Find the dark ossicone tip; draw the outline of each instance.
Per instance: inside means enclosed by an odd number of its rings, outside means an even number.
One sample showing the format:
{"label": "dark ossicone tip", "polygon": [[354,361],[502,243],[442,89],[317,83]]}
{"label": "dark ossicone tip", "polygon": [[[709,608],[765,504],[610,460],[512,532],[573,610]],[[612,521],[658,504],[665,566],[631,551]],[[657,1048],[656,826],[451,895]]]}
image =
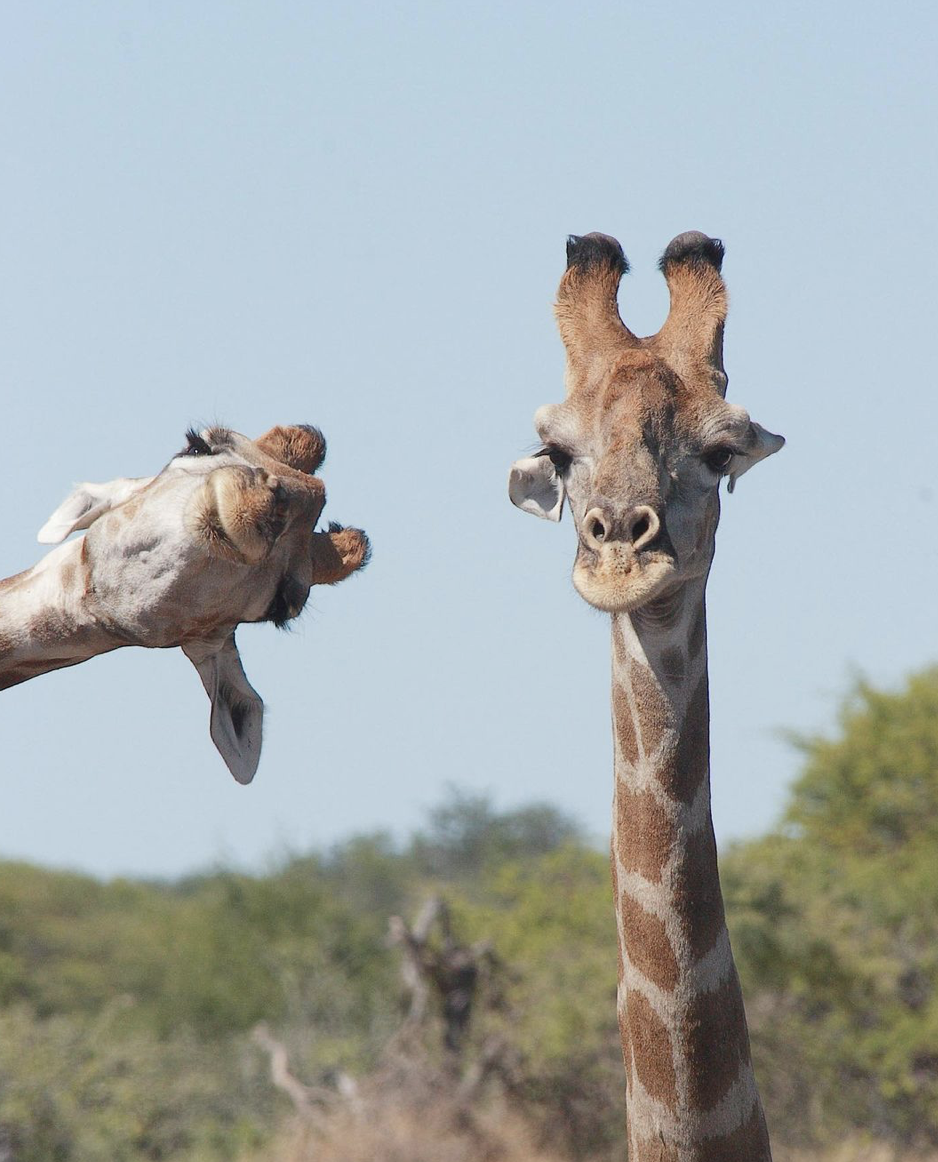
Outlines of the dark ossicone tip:
{"label": "dark ossicone tip", "polygon": [[725,249],[721,240],[709,237],[698,231],[688,231],[677,236],[669,243],[658,264],[662,272],[666,272],[667,267],[673,263],[682,263],[705,264],[715,267],[717,271],[721,270]]}
{"label": "dark ossicone tip", "polygon": [[629,271],[629,265],[621,246],[615,238],[599,233],[592,233],[582,236],[569,235],[566,248],[567,269],[575,268],[584,272],[599,268],[612,269],[619,277]]}

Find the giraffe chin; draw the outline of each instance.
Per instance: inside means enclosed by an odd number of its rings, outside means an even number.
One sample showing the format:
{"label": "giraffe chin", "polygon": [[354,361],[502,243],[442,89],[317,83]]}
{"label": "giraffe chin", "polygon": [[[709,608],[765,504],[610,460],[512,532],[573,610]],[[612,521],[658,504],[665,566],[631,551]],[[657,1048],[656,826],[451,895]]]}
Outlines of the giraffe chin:
{"label": "giraffe chin", "polygon": [[578,558],[573,569],[573,583],[578,593],[593,607],[604,612],[614,613],[633,612],[660,596],[675,581],[676,569],[674,561],[661,553],[649,559],[633,560],[628,571],[608,566],[606,562],[590,563]]}

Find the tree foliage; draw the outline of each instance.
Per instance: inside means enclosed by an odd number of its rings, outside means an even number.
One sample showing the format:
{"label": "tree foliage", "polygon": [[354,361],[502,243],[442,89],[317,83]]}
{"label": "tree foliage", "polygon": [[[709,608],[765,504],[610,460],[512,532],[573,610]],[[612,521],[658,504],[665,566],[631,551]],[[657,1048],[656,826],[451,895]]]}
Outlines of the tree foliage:
{"label": "tree foliage", "polygon": [[806,760],[779,833],[736,849],[724,863],[724,878],[741,976],[749,995],[755,1054],[779,1121],[790,1133],[835,1137],[856,1128],[904,1144],[938,1144],[938,668],[913,676],[900,692],[882,692],[860,683],[842,709],[837,735],[800,740]]}
{"label": "tree foliage", "polygon": [[[0,866],[0,1149],[20,1162],[219,1162],[260,1145],[289,1111],[249,1033],[257,1021],[266,1020],[289,1051],[291,1067],[308,1085],[323,1085],[340,1069],[360,1078],[373,1072],[401,1019],[400,961],[387,940],[389,915],[413,915],[431,893],[445,897],[460,942],[489,941],[500,964],[501,1003],[482,1008],[475,1036],[508,1042],[518,1063],[510,1099],[537,1140],[566,1158],[620,1160],[625,1101],[615,1018],[615,943],[608,864],[564,815],[542,804],[498,813],[487,800],[453,793],[406,844],[379,833],[288,860],[264,876],[222,870],[169,884],[98,880],[10,863]],[[844,705],[835,734],[799,741],[805,765],[777,830],[724,854],[722,868],[730,929],[746,996],[757,1073],[777,1142],[839,1141],[857,1132],[902,1146],[938,1145],[938,669],[915,676],[897,693],[859,685]]]}

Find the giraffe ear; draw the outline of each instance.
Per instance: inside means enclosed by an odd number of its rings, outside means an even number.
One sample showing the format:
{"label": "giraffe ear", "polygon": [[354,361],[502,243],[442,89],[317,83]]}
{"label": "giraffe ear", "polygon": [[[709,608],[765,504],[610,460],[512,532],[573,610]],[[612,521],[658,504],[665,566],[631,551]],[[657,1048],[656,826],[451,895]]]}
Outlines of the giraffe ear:
{"label": "giraffe ear", "polygon": [[125,501],[134,493],[147,486],[154,478],[142,478],[121,478],[101,484],[85,483],[77,486],[71,494],[53,513],[38,533],[37,540],[44,544],[58,544],[74,531],[88,528],[101,515]]}
{"label": "giraffe ear", "polygon": [[561,519],[564,496],[563,484],[549,458],[545,455],[522,458],[512,466],[509,476],[509,497],[512,503],[525,512],[556,522]]}
{"label": "giraffe ear", "polygon": [[211,702],[210,730],[211,738],[235,779],[242,784],[250,784],[257,769],[262,743],[263,701],[249,683],[244,672],[233,632],[219,645],[217,641],[187,643],[181,648],[196,668]]}
{"label": "giraffe ear", "polygon": [[734,457],[729,475],[728,491],[733,493],[737,478],[746,472],[755,464],[780,450],[785,444],[784,437],[772,433],[753,421],[750,426],[751,432],[751,445],[747,451]]}

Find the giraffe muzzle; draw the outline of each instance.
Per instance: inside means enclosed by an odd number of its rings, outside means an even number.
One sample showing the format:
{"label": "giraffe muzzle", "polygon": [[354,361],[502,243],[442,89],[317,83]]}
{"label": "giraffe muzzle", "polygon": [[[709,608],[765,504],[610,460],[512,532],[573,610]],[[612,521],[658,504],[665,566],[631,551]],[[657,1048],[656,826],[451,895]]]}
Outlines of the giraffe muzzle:
{"label": "giraffe muzzle", "polygon": [[598,553],[610,544],[617,543],[636,555],[653,544],[661,529],[661,519],[650,505],[642,504],[633,507],[623,516],[615,516],[608,507],[595,506],[586,513],[581,524],[581,539],[587,548]]}

